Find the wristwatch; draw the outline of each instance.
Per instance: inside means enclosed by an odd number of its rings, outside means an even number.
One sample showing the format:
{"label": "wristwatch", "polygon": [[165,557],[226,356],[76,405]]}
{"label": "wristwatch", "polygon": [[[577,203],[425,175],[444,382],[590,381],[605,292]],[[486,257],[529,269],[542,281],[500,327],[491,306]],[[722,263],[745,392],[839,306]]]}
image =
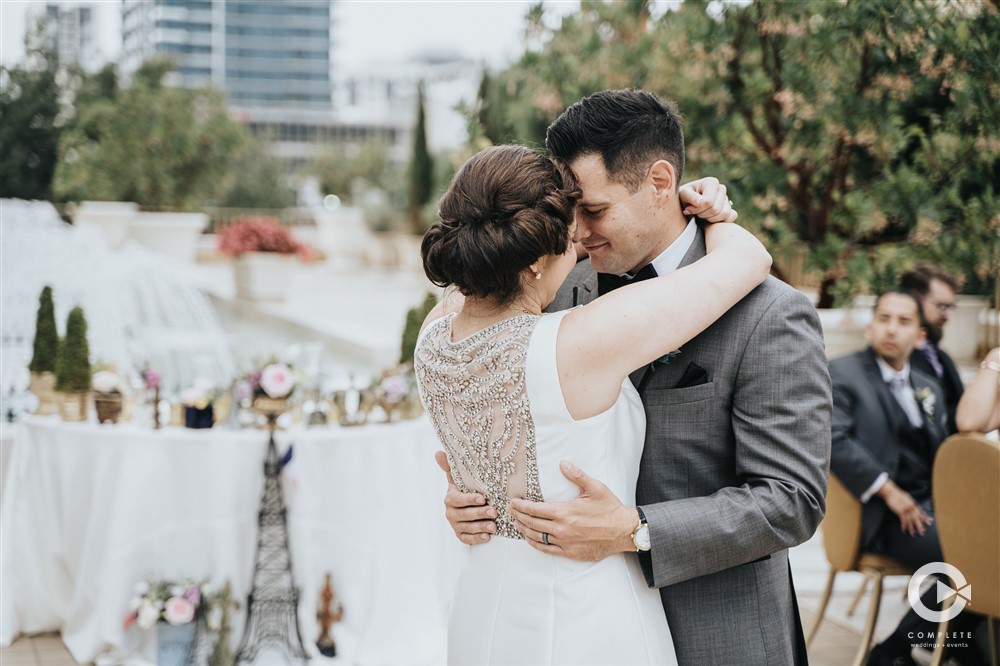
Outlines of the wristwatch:
{"label": "wristwatch", "polygon": [[632,540],[637,552],[648,552],[651,548],[651,543],[647,521],[641,508],[637,507],[636,508],[640,522],[631,535]]}

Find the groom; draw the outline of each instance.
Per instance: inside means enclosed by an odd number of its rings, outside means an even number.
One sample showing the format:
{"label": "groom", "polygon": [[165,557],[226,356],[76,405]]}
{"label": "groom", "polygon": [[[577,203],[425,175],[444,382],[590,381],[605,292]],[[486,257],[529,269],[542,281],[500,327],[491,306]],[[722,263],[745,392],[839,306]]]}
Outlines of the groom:
{"label": "groom", "polygon": [[[647,430],[636,495],[639,507],[625,507],[604,485],[567,463],[562,472],[581,487],[580,498],[562,503],[511,502],[521,530],[537,550],[578,560],[596,560],[643,546],[640,560],[648,585],[659,589],[681,665],[768,664],[780,666],[807,662],[786,549],[810,539],[823,516],[830,455],[831,390],[818,316],[806,296],[770,277],[718,321],[679,350],[632,374],[646,410]],[[706,251],[702,228],[685,218],[676,197],[666,208],[644,209],[637,206],[633,194],[646,186],[651,165],[664,161],[678,183],[684,168],[683,132],[676,108],[641,90],[620,90],[597,93],[569,107],[549,128],[546,143],[549,152],[571,166],[583,194],[577,209],[578,239],[591,257],[574,268],[550,309],[557,310],[584,304],[626,282],[666,273],[698,260]],[[482,500],[449,488],[447,518],[465,543],[483,542],[490,532],[490,507],[472,506]]]}

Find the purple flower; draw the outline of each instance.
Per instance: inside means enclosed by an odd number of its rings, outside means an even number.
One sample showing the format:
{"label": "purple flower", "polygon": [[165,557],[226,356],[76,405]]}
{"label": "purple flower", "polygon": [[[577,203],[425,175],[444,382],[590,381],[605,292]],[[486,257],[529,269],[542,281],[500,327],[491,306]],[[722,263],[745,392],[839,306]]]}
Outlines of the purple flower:
{"label": "purple flower", "polygon": [[201,592],[198,586],[196,585],[188,588],[183,594],[183,598],[196,607],[199,605],[201,598]]}

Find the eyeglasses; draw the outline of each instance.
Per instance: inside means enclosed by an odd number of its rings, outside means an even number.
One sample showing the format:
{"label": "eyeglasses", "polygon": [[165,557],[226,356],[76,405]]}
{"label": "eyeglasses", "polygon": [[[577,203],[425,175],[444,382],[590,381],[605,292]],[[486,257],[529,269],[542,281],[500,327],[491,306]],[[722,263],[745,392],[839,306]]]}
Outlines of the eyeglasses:
{"label": "eyeglasses", "polygon": [[933,303],[934,307],[941,313],[944,314],[956,309],[956,303],[939,303]]}

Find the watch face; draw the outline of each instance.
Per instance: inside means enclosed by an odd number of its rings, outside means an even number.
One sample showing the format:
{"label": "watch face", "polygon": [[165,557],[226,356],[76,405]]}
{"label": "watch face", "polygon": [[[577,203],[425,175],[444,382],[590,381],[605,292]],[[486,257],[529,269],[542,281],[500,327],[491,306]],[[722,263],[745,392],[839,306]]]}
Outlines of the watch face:
{"label": "watch face", "polygon": [[650,550],[651,544],[649,533],[648,526],[644,524],[636,531],[634,540],[636,545],[640,550],[645,551]]}

